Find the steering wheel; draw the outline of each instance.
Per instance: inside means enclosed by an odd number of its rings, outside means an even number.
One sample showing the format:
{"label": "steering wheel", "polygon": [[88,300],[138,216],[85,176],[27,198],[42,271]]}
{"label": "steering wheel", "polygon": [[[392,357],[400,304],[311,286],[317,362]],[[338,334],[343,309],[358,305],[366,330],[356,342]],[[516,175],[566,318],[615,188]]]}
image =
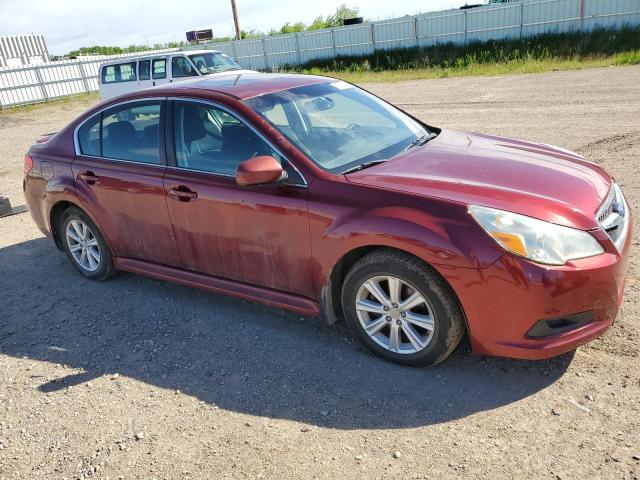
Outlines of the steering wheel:
{"label": "steering wheel", "polygon": [[360,125],[356,123],[352,123],[348,125],[347,129],[351,130],[356,131],[360,129],[361,129],[361,125]]}

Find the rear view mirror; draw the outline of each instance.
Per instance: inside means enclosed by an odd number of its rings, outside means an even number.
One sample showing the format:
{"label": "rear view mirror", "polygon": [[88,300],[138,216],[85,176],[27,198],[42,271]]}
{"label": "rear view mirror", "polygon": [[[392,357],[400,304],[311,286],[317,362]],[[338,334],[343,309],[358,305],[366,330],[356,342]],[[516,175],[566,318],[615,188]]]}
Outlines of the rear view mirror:
{"label": "rear view mirror", "polygon": [[236,173],[236,183],[240,186],[247,186],[271,183],[283,178],[284,174],[281,164],[276,159],[271,156],[258,156],[245,161],[240,164]]}
{"label": "rear view mirror", "polygon": [[324,111],[334,108],[335,104],[334,100],[325,96],[321,96],[307,102],[305,106],[313,111]]}

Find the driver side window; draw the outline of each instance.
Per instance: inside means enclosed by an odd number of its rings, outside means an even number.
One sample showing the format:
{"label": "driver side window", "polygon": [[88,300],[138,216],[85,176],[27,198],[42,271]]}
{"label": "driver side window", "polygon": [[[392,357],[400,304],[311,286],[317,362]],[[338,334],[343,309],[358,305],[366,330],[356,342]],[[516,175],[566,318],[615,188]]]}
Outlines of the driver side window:
{"label": "driver side window", "polygon": [[248,126],[229,113],[214,106],[200,103],[184,101],[175,101],[174,106],[174,112],[173,116],[176,162],[178,167],[230,176],[234,176],[240,163],[251,158],[262,155],[268,155],[272,156],[282,163],[280,156]]}

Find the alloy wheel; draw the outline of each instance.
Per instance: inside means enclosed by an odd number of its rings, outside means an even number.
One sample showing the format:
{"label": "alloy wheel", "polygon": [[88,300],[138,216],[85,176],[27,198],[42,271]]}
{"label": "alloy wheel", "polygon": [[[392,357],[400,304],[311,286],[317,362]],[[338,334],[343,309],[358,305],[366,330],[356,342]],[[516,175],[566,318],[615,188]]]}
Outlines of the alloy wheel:
{"label": "alloy wheel", "polygon": [[66,227],[66,239],[70,253],[77,264],[86,271],[93,272],[97,270],[100,266],[100,249],[96,238],[90,227],[80,220],[74,219],[69,221]]}
{"label": "alloy wheel", "polygon": [[369,337],[379,345],[389,351],[400,354],[414,354],[426,348],[433,339],[435,328],[433,310],[428,301],[417,289],[407,282],[395,276],[386,275],[373,277],[365,281],[358,290],[355,302],[355,307],[360,324]]}

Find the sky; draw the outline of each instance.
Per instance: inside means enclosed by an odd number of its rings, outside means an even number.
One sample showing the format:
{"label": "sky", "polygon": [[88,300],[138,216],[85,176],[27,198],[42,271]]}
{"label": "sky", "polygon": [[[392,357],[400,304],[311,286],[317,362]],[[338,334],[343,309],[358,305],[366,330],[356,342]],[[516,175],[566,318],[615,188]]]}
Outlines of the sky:
{"label": "sky", "polygon": [[[185,32],[190,30],[212,28],[215,36],[233,36],[233,23],[230,0],[103,0],[99,2],[84,0],[0,0],[0,36],[34,34],[43,34],[51,55],[61,55],[83,46],[102,45],[121,46],[162,43],[185,40]],[[372,20],[398,17],[403,15],[459,7],[467,0],[428,0],[422,1],[390,0],[280,0],[274,1],[236,0],[241,29],[264,31],[281,27],[285,22],[293,23],[301,21],[309,25],[316,16],[332,14],[341,3],[360,8],[360,15]],[[482,3],[476,0],[469,3]]]}

